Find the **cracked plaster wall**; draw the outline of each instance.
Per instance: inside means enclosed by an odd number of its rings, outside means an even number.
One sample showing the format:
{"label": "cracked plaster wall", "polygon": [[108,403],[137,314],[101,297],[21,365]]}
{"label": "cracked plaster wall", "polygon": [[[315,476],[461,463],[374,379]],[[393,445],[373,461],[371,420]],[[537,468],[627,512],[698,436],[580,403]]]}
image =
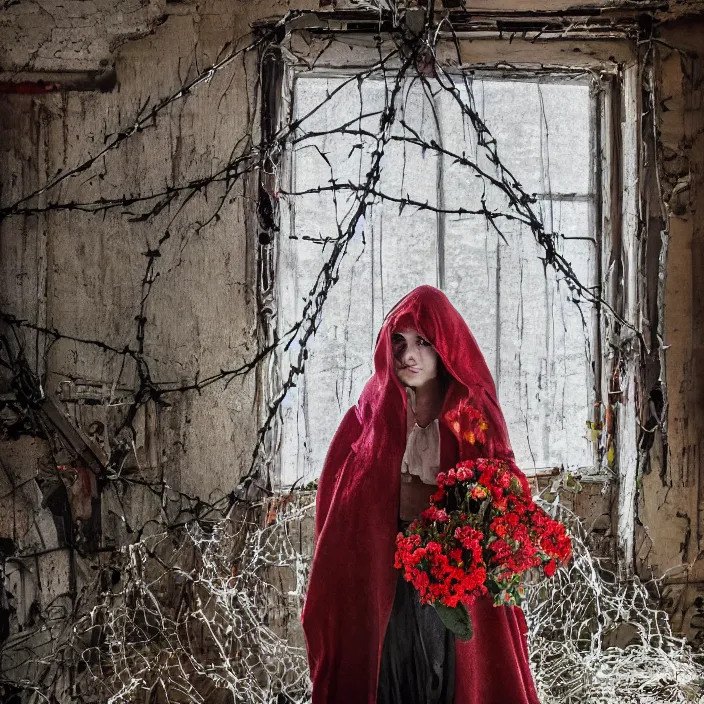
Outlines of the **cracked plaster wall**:
{"label": "cracked plaster wall", "polygon": [[[663,446],[663,437],[658,431],[653,444],[650,467],[643,476],[638,509],[640,523],[636,531],[637,562],[644,576],[667,574],[664,603],[674,615],[673,625],[701,645],[704,632],[704,560],[700,559],[704,548],[704,478],[702,460],[704,429],[704,303],[702,284],[704,263],[704,21],[674,21],[660,29],[656,63],[660,95],[657,116],[657,127],[660,143],[660,185],[664,198],[667,230],[669,239],[664,283],[663,320],[665,369],[663,375],[667,390],[667,442]],[[663,222],[656,211],[654,194],[651,189],[652,217],[649,224],[649,236],[659,238]]]}
{"label": "cracked plaster wall", "polygon": [[[256,348],[251,242],[245,237],[246,203],[242,187],[228,196],[218,221],[198,232],[191,224],[206,220],[212,209],[205,199],[193,198],[175,223],[166,212],[150,223],[130,222],[129,217],[112,213],[101,216],[67,212],[5,221],[0,225],[0,296],[4,310],[71,335],[101,340],[118,347],[134,342],[147,252],[168,229],[171,237],[157,262],[158,279],[146,305],[145,349],[157,379],[192,379],[199,366],[204,372],[236,366]],[[247,28],[253,8],[220,4],[212,14],[175,14],[162,24],[139,40],[122,44],[115,54],[105,54],[115,67],[118,83],[112,91],[68,91],[39,96],[6,94],[0,107],[0,168],[4,203],[49,180],[60,169],[80,162],[102,145],[104,136],[121,128],[146,100],[174,93],[198,68],[213,63],[220,48]],[[67,608],[81,586],[92,579],[92,563],[67,547],[69,530],[79,548],[91,544],[90,526],[101,526],[100,546],[117,547],[127,542],[125,530],[144,526],[161,511],[158,499],[146,489],[134,486],[121,496],[109,488],[95,502],[97,490],[81,467],[57,473],[45,441],[24,436],[0,441],[0,546],[5,557],[6,589],[0,597],[0,637],[32,629],[38,612],[62,603]],[[134,191],[146,191],[209,172],[227,160],[238,139],[247,131],[247,106],[254,90],[240,62],[223,71],[188,100],[177,103],[160,115],[158,130],[150,126],[104,158],[87,176],[75,178],[61,188],[60,198],[82,200]],[[250,459],[255,434],[254,379],[250,378],[234,381],[225,392],[217,384],[198,394],[178,396],[172,404],[136,418],[139,467],[134,460],[125,470],[148,480],[164,479],[171,488],[212,500],[230,491]],[[46,348],[46,391],[58,400],[60,382],[69,379],[105,385],[93,394],[106,397],[123,361],[119,356],[65,340]],[[109,444],[118,409],[70,402],[66,406],[84,432],[97,422],[106,430],[92,439]],[[75,70],[79,65],[69,57],[41,65],[53,71]],[[46,652],[46,632],[28,636],[28,642],[38,653]],[[135,369],[127,363],[120,378],[127,394],[135,381]],[[60,631],[65,610],[56,608],[49,614],[49,626]],[[82,391],[78,383],[64,388],[69,397]],[[62,526],[61,515],[70,516],[71,527]],[[37,357],[30,335],[29,357]],[[126,522],[117,518],[124,506]],[[3,400],[13,396],[5,386]],[[21,555],[41,551],[29,559]]]}
{"label": "cracked plaster wall", "polygon": [[43,0],[6,0],[0,7],[0,67],[3,72],[24,71],[91,71],[100,70],[113,63],[115,50],[125,41],[145,35],[165,18],[166,0],[64,0],[59,2]]}

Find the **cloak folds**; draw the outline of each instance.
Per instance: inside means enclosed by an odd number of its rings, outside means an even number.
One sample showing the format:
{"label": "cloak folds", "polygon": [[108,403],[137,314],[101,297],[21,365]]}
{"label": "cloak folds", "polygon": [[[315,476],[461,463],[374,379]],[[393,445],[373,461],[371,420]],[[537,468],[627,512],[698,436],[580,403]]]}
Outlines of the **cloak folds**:
{"label": "cloak folds", "polygon": [[[394,600],[398,571],[393,568],[399,508],[400,468],[406,440],[406,394],[394,371],[391,333],[396,329],[414,328],[433,344],[451,377],[440,419],[441,470],[446,470],[460,460],[493,456],[513,462],[513,454],[491,374],[476,342],[465,322],[442,291],[426,285],[414,289],[391,310],[379,332],[374,357],[374,374],[366,384],[357,404],[346,413],[331,443],[319,483],[316,505],[316,545],[302,618],[313,685],[313,704],[374,704],[385,633]],[[494,607],[489,596],[477,599],[471,608],[475,636],[469,642],[456,641],[455,704],[539,704],[528,662],[525,618],[518,607]],[[483,413],[489,425],[485,445],[471,445],[457,439],[444,420],[444,415],[464,398]],[[514,470],[525,483],[525,477],[513,463]]]}

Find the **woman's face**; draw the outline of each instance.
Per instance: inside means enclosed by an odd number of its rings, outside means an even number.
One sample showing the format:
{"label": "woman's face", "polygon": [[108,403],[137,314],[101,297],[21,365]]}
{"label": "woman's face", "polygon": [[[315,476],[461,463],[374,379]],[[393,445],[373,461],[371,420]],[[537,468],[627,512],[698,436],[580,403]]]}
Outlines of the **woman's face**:
{"label": "woman's face", "polygon": [[392,332],[392,342],[395,365],[395,371],[399,379],[404,385],[417,388],[422,386],[437,377],[438,369],[438,355],[430,343],[426,340],[414,329],[409,328]]}

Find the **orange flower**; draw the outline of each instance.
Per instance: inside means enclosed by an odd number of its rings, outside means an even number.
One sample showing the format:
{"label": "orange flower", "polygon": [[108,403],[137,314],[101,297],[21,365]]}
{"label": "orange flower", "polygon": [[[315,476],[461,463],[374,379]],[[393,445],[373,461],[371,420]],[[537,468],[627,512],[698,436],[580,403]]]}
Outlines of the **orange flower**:
{"label": "orange flower", "polygon": [[468,400],[463,399],[456,407],[448,411],[444,417],[452,431],[458,439],[464,440],[470,444],[482,443],[486,443],[486,432],[489,426],[485,418],[478,409],[471,405]]}

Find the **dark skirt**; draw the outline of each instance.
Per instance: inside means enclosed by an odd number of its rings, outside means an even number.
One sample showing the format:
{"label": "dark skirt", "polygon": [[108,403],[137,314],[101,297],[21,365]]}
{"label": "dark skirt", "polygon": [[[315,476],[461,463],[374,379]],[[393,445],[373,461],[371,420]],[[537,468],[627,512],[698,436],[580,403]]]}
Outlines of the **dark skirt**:
{"label": "dark skirt", "polygon": [[455,656],[455,636],[444,626],[432,605],[421,605],[414,587],[399,576],[392,610],[383,645],[376,704],[452,704],[454,697]]}

